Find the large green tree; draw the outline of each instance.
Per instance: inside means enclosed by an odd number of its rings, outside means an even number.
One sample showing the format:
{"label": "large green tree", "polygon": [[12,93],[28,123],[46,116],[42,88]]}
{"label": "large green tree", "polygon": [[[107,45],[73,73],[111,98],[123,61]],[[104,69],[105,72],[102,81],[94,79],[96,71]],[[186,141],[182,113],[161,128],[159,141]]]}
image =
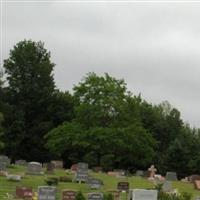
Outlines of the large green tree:
{"label": "large green tree", "polygon": [[54,90],[55,90],[55,86],[52,72],[54,65],[50,59],[50,53],[44,48],[44,44],[41,42],[34,42],[30,40],[25,40],[15,45],[13,49],[10,51],[9,58],[4,61],[4,66],[8,84],[7,93],[7,99],[9,103],[9,108],[5,117],[6,134],[5,137],[7,153],[14,159],[20,157],[22,157],[28,160],[38,160],[45,159],[48,153],[45,151],[43,143],[43,135],[53,127],[52,122],[49,116],[48,108],[51,103]]}

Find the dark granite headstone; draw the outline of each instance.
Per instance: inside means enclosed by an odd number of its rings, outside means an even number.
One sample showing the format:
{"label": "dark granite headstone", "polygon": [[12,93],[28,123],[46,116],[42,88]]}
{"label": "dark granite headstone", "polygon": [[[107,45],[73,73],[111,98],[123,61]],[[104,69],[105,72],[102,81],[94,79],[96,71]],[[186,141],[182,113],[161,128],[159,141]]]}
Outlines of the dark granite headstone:
{"label": "dark granite headstone", "polygon": [[32,188],[28,187],[21,187],[17,186],[16,189],[16,197],[19,198],[26,199],[30,199],[28,198],[32,199],[33,193]]}
{"label": "dark granite headstone", "polygon": [[62,200],[75,200],[76,196],[76,192],[71,190],[63,190],[62,193]]}
{"label": "dark granite headstone", "polygon": [[129,189],[129,182],[118,182],[117,189],[120,191],[128,191]]}

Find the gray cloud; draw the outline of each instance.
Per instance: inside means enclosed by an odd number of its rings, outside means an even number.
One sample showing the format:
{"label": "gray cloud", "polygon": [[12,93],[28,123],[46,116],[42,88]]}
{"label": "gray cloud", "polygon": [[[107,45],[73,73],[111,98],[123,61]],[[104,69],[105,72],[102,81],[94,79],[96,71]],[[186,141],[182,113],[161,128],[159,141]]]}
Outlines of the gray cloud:
{"label": "gray cloud", "polygon": [[77,84],[87,72],[93,71],[99,74],[106,72],[118,78],[124,78],[127,83],[129,89],[135,94],[141,93],[144,98],[154,103],[159,103],[164,100],[167,100],[181,111],[183,119],[192,125],[200,127],[200,114],[198,110],[200,99],[200,94],[198,91],[200,83],[199,75],[200,71],[200,25],[199,21],[200,13],[200,3],[119,3],[60,3],[56,2],[44,3],[7,3],[3,2],[3,58],[8,57],[9,50],[16,43],[21,40],[26,39],[40,40],[45,42],[45,47],[51,51],[52,55],[52,60],[56,63],[55,72],[55,78],[57,87],[63,90],[72,90],[73,84]]}

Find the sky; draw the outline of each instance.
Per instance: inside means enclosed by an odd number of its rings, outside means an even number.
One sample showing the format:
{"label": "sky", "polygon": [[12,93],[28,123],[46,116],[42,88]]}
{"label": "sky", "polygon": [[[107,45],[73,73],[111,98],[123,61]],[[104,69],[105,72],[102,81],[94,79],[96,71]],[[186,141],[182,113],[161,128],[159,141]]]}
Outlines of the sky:
{"label": "sky", "polygon": [[143,2],[119,1],[112,2],[100,1],[96,2],[82,1],[77,2],[57,1],[40,2],[36,1],[23,1],[19,2],[7,0],[2,2],[1,17],[1,40],[2,58],[4,59],[8,58],[10,49],[18,42],[25,39],[31,39],[35,41],[43,41],[46,47],[51,53],[51,59],[56,65],[54,71],[54,76],[56,84],[59,89],[72,91],[73,86],[79,83],[88,72],[95,72],[99,75],[103,75],[106,72],[118,79],[124,79],[127,84],[127,88],[135,95],[141,94],[142,97],[153,104],[157,104],[167,100],[173,106],[179,110],[184,121],[195,127],[200,127],[200,54],[200,2],[157,2],[147,1]]}

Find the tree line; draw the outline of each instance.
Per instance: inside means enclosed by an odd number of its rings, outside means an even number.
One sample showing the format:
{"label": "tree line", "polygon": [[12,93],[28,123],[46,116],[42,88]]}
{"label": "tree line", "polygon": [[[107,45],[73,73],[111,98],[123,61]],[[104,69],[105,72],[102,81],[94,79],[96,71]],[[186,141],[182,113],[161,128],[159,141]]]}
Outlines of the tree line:
{"label": "tree line", "polygon": [[200,129],[192,128],[181,119],[180,112],[166,101],[156,105],[146,101],[139,95],[135,95],[128,90],[125,81],[117,79],[106,73],[101,76],[94,73],[89,73],[78,83],[73,87],[73,92],[65,91],[60,91],[56,86],[54,81],[53,72],[55,65],[51,60],[50,52],[44,46],[43,42],[36,42],[29,40],[25,40],[16,44],[10,51],[9,57],[3,63],[4,73],[0,75],[0,151],[11,157],[12,161],[19,159],[25,159],[28,161],[35,161],[46,162],[52,159],[63,159],[67,167],[74,163],[81,161],[88,162],[90,166],[101,166],[106,170],[111,170],[116,168],[120,168],[132,170],[141,169],[147,169],[152,163],[158,168],[159,172],[164,174],[167,171],[175,171],[182,177],[187,175],[200,173],[200,154],[199,150],[200,144]]}

